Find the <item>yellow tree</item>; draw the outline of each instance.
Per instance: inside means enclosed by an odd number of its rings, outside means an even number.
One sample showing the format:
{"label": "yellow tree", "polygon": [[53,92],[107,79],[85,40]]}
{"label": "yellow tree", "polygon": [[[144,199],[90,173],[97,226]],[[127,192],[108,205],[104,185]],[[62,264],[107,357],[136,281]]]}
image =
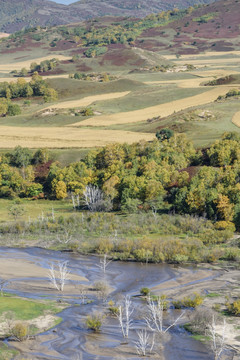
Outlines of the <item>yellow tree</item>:
{"label": "yellow tree", "polygon": [[234,205],[230,203],[230,202],[229,198],[225,195],[220,194],[217,200],[216,199],[217,209],[218,213],[221,219],[221,220],[230,221],[230,223],[233,219],[234,215]]}

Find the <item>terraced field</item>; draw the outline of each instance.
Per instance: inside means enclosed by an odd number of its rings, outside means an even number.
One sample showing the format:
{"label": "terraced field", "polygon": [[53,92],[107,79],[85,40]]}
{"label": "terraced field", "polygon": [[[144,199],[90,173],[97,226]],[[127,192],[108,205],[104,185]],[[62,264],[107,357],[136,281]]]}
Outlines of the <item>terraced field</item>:
{"label": "terraced field", "polygon": [[[33,99],[29,107],[24,107],[23,101],[18,101],[23,110],[23,114],[13,117],[8,117],[0,119],[0,130],[1,148],[13,148],[17,145],[26,146],[32,148],[44,147],[57,148],[88,148],[100,146],[113,142],[126,142],[131,143],[142,139],[147,140],[153,139],[158,128],[172,126],[172,116],[179,113],[213,106],[219,95],[223,96],[232,88],[240,88],[239,84],[229,84],[218,86],[204,86],[208,81],[225,76],[240,73],[239,67],[240,51],[229,53],[209,53],[190,56],[182,56],[174,61],[177,67],[187,63],[194,64],[195,69],[187,72],[170,72],[165,73],[146,71],[142,73],[137,71],[129,73],[123,70],[112,73],[119,79],[105,83],[98,83],[68,79],[68,74],[43,76],[54,87],[59,91],[59,100],[47,106],[40,100]],[[200,145],[204,137],[209,144],[215,139],[215,133],[219,136],[225,131],[239,130],[239,111],[238,102],[233,102],[231,106],[231,112],[227,106],[221,106],[219,120],[210,121],[194,122],[173,126],[174,130],[186,132],[189,137],[193,139],[196,145]],[[0,81],[14,80],[9,72],[13,69],[20,69],[24,66],[28,68],[33,60],[16,60],[11,63],[0,65],[0,72],[3,74]],[[81,109],[92,106],[95,116],[88,117],[80,115]],[[34,60],[38,62],[52,58],[53,54]],[[61,60],[69,59],[66,55],[58,54],[54,55]],[[148,121],[153,118],[161,119],[156,122]],[[166,58],[173,60],[173,56],[169,54]]]}

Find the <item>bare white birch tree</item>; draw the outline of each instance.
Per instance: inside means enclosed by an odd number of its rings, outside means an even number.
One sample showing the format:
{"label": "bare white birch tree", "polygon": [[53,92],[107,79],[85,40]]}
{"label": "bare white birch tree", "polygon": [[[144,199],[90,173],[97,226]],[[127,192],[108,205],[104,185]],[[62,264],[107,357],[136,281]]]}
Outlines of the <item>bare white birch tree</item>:
{"label": "bare white birch tree", "polygon": [[148,309],[148,313],[146,317],[145,316],[145,320],[149,329],[154,332],[162,333],[167,333],[170,329],[171,327],[175,326],[182,316],[183,316],[184,312],[182,312],[178,318],[170,325],[165,329],[164,330],[163,323],[164,304],[164,300],[159,297],[157,301],[158,302],[154,302],[149,296],[148,299],[148,306],[147,304]]}
{"label": "bare white birch tree", "polygon": [[104,194],[103,193],[98,187],[91,185],[87,185],[84,192],[83,191],[84,202],[85,204],[91,212],[95,211],[97,210],[99,205],[103,202],[104,198]]}
{"label": "bare white birch tree", "polygon": [[60,235],[60,234],[57,235],[57,239],[60,243],[67,244],[72,240],[72,234],[71,236],[70,230],[66,229],[65,228],[64,232],[65,233]]}
{"label": "bare white birch tree", "polygon": [[124,338],[128,338],[129,334],[129,330],[131,329],[132,325],[132,321],[131,317],[133,313],[134,309],[134,308],[131,301],[129,296],[125,296],[123,305],[120,305],[118,308],[117,318],[118,318],[122,334]]}
{"label": "bare white birch tree", "polygon": [[100,258],[100,263],[96,265],[103,271],[104,275],[106,273],[106,269],[108,265],[113,261],[111,260],[108,261],[107,258],[107,254],[104,254],[104,256],[101,260]]}
{"label": "bare white birch tree", "polygon": [[208,325],[209,334],[211,339],[211,344],[212,350],[214,354],[214,360],[220,360],[222,354],[224,350],[226,345],[225,342],[226,322],[224,318],[221,336],[217,334],[216,327],[217,329],[216,324],[214,314],[212,318],[212,323]]}
{"label": "bare white birch tree", "polygon": [[148,352],[149,353],[152,353],[154,347],[155,341],[155,336],[154,332],[152,335],[152,339],[150,339],[150,335],[147,331],[146,329],[138,331],[137,332],[138,339],[139,340],[135,341],[135,346],[138,354],[142,356],[146,356]]}
{"label": "bare white birch tree", "polygon": [[[66,281],[69,280],[69,271],[67,266],[68,262],[66,261],[62,262],[58,262],[58,264],[57,265],[51,264],[48,274],[49,279],[53,286],[59,291],[63,291]],[[59,277],[57,277],[57,272],[59,275]]]}

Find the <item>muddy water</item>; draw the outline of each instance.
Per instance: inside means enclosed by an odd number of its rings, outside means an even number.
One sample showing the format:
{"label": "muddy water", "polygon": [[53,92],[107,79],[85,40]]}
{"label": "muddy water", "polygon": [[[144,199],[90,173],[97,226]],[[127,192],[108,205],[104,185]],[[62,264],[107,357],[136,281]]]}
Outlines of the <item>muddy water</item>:
{"label": "muddy water", "polygon": [[[48,332],[38,336],[40,346],[39,351],[27,352],[21,355],[31,359],[82,359],[86,360],[125,359],[141,359],[136,353],[134,343],[137,334],[132,329],[128,344],[123,344],[117,320],[108,316],[105,320],[100,334],[93,334],[87,331],[84,325],[86,316],[96,310],[102,310],[103,306],[102,301],[96,299],[92,295],[93,303],[79,306],[72,306],[61,312],[62,323]],[[119,299],[119,294],[135,296],[139,294],[139,289],[145,286],[151,287],[175,278],[179,276],[178,270],[170,265],[162,264],[144,264],[120,262],[112,262],[104,275],[110,286],[114,289],[109,299]],[[50,262],[57,260],[68,261],[70,272],[86,277],[90,283],[103,278],[102,272],[97,266],[99,258],[92,256],[82,256],[69,253],[64,253],[37,248],[18,249],[0,248],[0,258],[21,259],[27,260],[43,268],[48,268]],[[164,345],[157,348],[157,354],[152,358],[170,360],[212,360],[213,357],[208,349],[202,344],[192,339],[180,326],[175,326],[162,341]],[[60,296],[53,291],[49,293],[31,292],[28,287],[18,290],[17,281],[31,282],[34,280],[29,273],[29,278],[19,279],[10,283],[8,290],[29,298],[39,298],[43,296],[52,299]],[[140,298],[134,296],[133,301],[135,305],[134,320],[134,328],[140,328],[144,326],[142,307],[146,306]],[[170,310],[165,317],[166,326],[179,315],[178,311]],[[71,304],[80,304],[81,301],[77,293],[63,298]],[[36,277],[36,281],[44,280]],[[83,285],[87,281],[82,281]]]}

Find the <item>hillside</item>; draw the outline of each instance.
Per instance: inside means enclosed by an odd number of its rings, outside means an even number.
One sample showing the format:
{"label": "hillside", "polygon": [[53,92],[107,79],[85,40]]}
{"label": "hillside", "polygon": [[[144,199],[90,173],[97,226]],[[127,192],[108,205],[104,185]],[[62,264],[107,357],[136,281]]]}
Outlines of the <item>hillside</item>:
{"label": "hillside", "polygon": [[17,55],[16,59],[36,58],[51,55],[63,55],[75,58],[75,60],[62,63],[52,74],[58,74],[77,71],[107,71],[118,68],[131,70],[137,68],[143,68],[147,66],[166,65],[159,55],[172,54],[176,60],[176,55],[193,54],[198,54],[205,51],[232,51],[240,49],[239,37],[240,33],[238,12],[240,4],[240,0],[222,0],[211,4],[183,10],[173,10],[150,15],[142,19],[121,17],[104,17],[79,23],[56,27],[32,28],[11,35],[9,39],[1,39],[0,49],[2,56]]}
{"label": "hillside", "polygon": [[[83,0],[69,5],[58,4],[52,1],[42,0],[10,0],[0,0],[0,31],[8,32],[11,33],[25,28],[37,26],[49,26],[73,23],[87,19],[106,15],[143,17],[148,14],[155,13],[165,10],[173,9],[176,4],[175,0],[168,1],[164,0],[159,1],[157,0],[126,0],[117,1],[115,0],[99,0],[95,1],[91,0],[87,1]],[[204,4],[212,2],[212,0],[181,0],[177,2],[178,8],[184,8],[196,4]]]}

